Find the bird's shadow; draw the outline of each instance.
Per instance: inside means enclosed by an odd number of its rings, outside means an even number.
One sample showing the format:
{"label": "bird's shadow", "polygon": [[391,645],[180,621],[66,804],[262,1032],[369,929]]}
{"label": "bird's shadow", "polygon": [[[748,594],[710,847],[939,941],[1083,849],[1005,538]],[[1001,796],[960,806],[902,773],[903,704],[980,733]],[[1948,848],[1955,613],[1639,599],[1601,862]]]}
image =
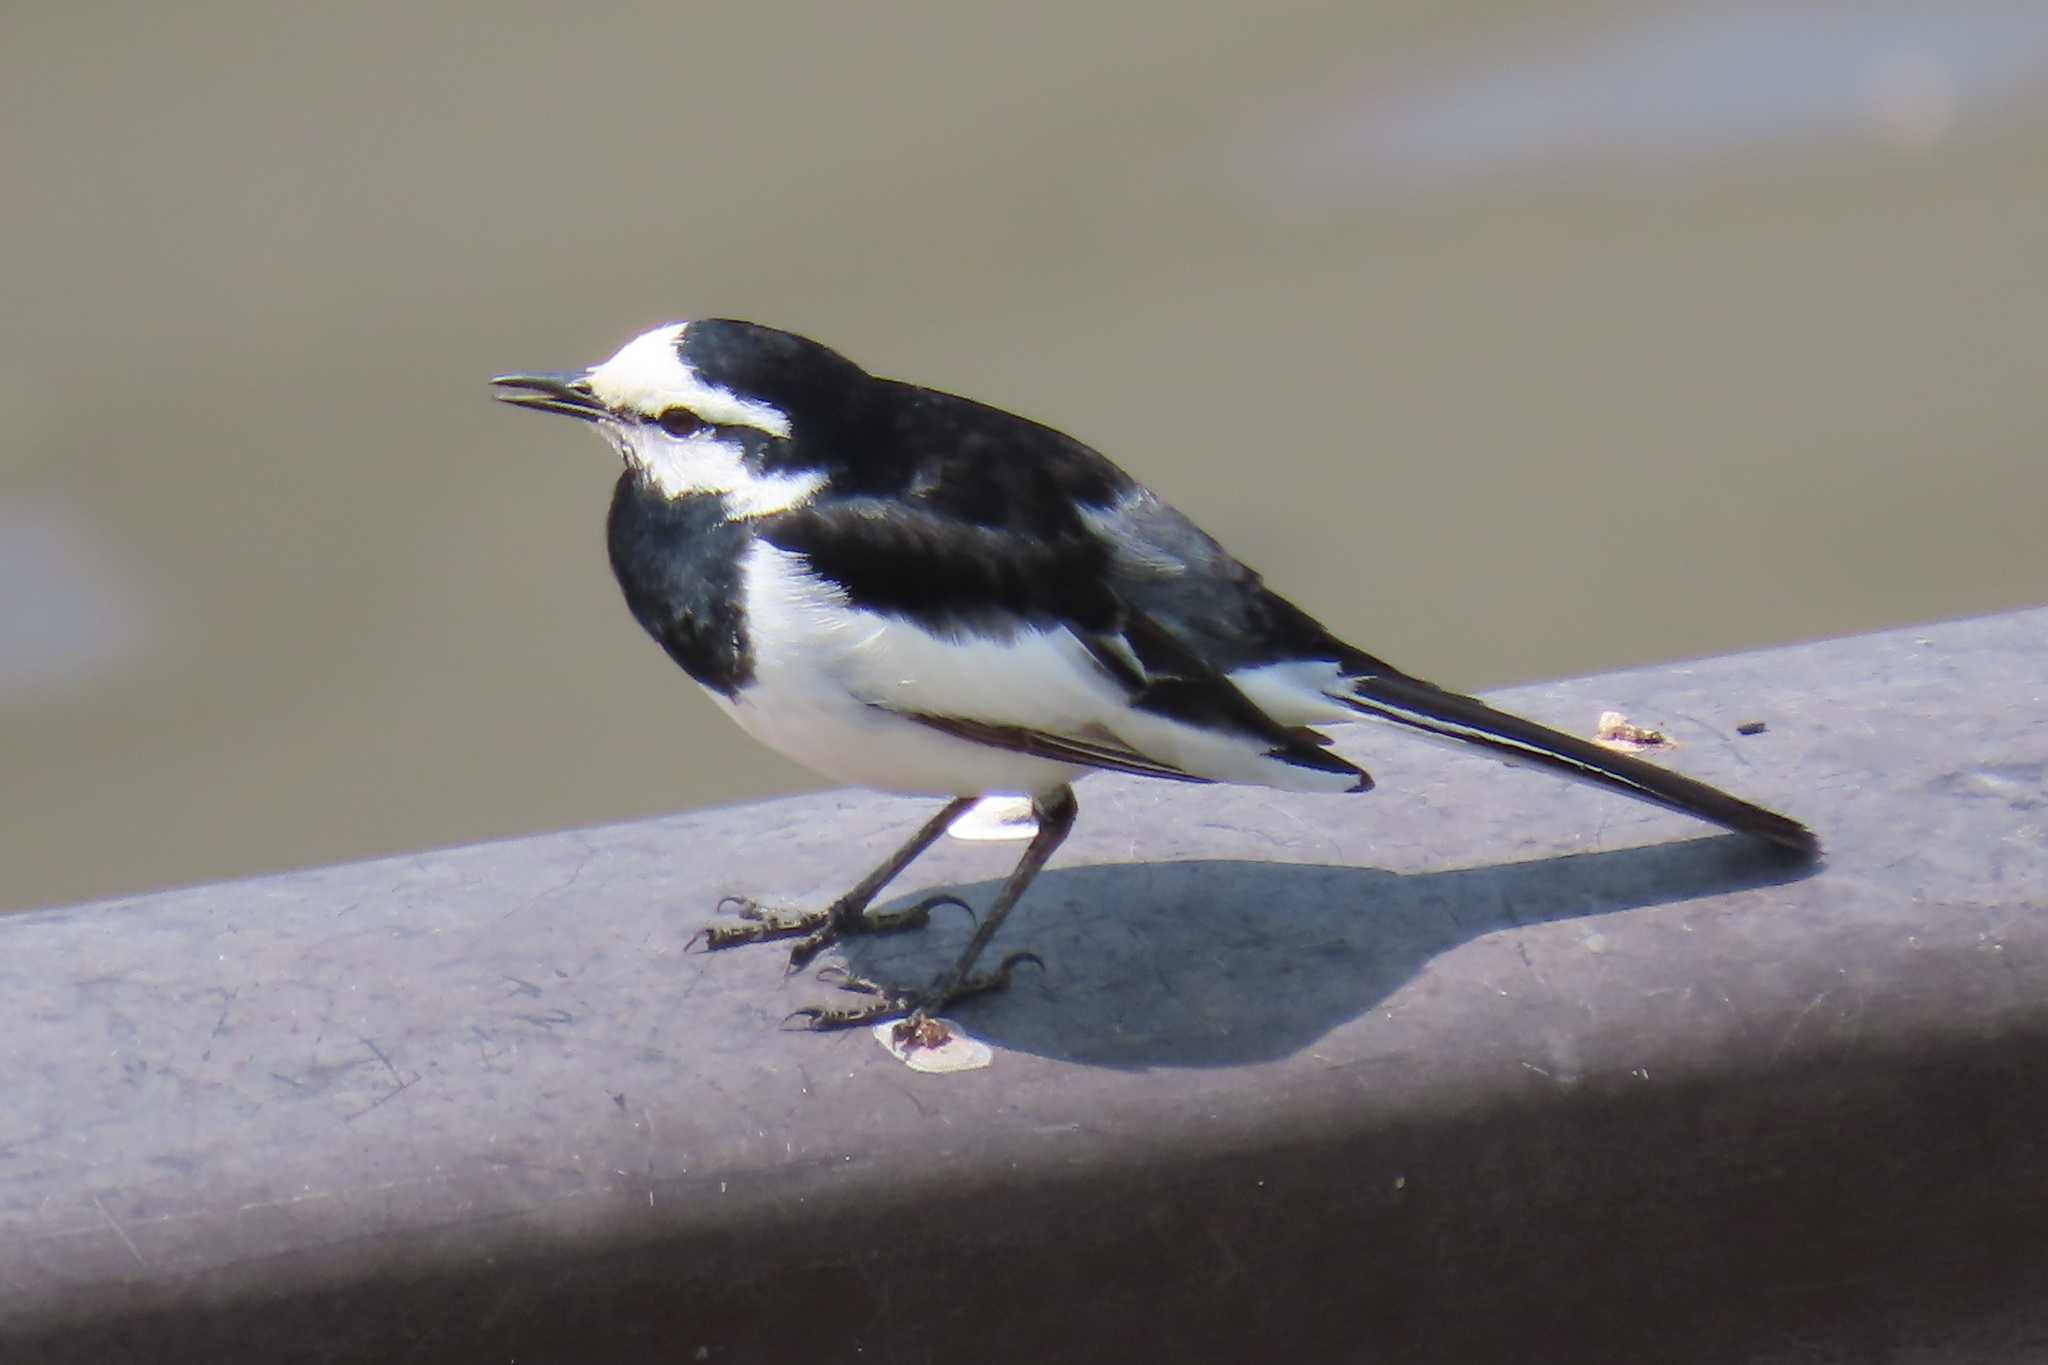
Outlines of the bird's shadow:
{"label": "bird's shadow", "polygon": [[[1502,929],[1607,914],[1799,880],[1815,871],[1733,835],[1413,875],[1354,867],[1227,860],[1117,864],[1048,870],[1035,881],[982,962],[1025,950],[1044,960],[1044,972],[1020,965],[1010,991],[963,1003],[951,1012],[1000,1048],[1075,1062],[1126,1068],[1227,1066],[1289,1055],[1380,1004],[1446,949]],[[966,916],[941,909],[926,933],[857,939],[847,945],[846,964],[860,975],[905,984],[927,979],[965,944]],[[952,888],[976,908],[987,904],[1000,883],[984,882]],[[892,901],[903,905],[932,889]]]}

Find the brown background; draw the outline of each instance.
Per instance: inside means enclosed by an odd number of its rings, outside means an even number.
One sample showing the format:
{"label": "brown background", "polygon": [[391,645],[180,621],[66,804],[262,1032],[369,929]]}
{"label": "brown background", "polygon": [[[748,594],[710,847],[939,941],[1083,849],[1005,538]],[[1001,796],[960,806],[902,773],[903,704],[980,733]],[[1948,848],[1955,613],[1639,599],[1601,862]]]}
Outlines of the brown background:
{"label": "brown background", "polygon": [[21,6],[0,21],[0,166],[6,181],[0,345],[0,907],[17,907],[759,796],[811,780],[732,731],[627,620],[600,548],[611,457],[584,432],[491,406],[486,375],[591,362],[654,322],[725,312],[809,332],[880,372],[961,390],[1053,422],[1111,452],[1362,646],[1469,688],[2014,606],[2048,599],[2048,10],[1967,0],[1930,15],[1872,5],[1217,6],[630,5],[580,11],[516,0],[481,7]]}

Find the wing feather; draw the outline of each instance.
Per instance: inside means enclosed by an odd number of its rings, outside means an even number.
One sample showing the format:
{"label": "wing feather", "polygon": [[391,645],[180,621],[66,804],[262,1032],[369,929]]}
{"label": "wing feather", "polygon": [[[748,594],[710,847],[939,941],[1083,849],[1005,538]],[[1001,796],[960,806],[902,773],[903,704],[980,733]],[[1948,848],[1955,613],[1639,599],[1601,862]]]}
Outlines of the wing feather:
{"label": "wing feather", "polygon": [[965,681],[950,705],[935,705],[929,687],[894,698],[883,680],[864,700],[975,742],[1118,770],[1183,780],[1273,780],[1267,766],[1298,770],[1298,780],[1359,790],[1371,785],[1362,770],[1325,750],[1320,735],[1282,724],[1265,713],[1186,641],[1117,594],[1109,568],[1115,548],[1077,515],[1063,532],[985,526],[937,507],[876,497],[830,498],[757,522],[757,532],[771,547],[801,557],[808,570],[837,589],[848,607],[919,628],[927,636],[968,650],[1048,637],[1078,642],[1108,700],[1098,714],[1070,715],[1056,728],[977,712]]}

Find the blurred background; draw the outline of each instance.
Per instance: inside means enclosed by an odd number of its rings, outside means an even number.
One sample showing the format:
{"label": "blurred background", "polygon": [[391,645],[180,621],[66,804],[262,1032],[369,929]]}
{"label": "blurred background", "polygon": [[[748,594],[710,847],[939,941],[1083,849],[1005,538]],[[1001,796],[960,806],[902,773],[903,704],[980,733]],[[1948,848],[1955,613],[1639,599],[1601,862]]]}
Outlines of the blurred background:
{"label": "blurred background", "polygon": [[810,333],[880,373],[962,391],[1064,427],[1137,472],[1341,633],[1423,675],[1472,689],[2048,601],[2048,6],[2032,1],[1467,5],[1398,0],[1351,4],[701,5],[200,4],[10,7],[0,22],[0,224],[0,908],[15,908],[751,798],[814,784],[734,731],[627,618],[601,545],[614,459],[587,431],[492,405],[487,375],[591,363],[653,323],[725,313]]}

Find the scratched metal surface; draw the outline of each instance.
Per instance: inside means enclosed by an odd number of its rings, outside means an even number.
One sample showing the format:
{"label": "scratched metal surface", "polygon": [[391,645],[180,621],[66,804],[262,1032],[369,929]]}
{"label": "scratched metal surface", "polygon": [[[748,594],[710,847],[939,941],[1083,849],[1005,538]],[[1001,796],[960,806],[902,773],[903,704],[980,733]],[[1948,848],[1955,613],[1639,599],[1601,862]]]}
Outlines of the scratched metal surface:
{"label": "scratched metal surface", "polygon": [[[1930,1341],[1992,1359],[2048,1331],[2037,1309],[2048,1236],[2048,710],[2041,610],[1503,693],[1515,708],[1572,727],[1617,708],[1680,739],[1672,763],[1809,819],[1828,842],[1824,867],[1801,871],[1670,815],[1398,739],[1350,744],[1381,782],[1369,796],[1315,798],[1104,779],[1083,784],[1081,826],[998,941],[1048,965],[960,1015],[998,1050],[989,1070],[916,1076],[865,1036],[778,1032],[782,1014],[830,993],[766,949],[706,957],[683,949],[719,894],[747,889],[816,902],[842,889],[922,814],[918,803],[835,793],[24,915],[0,925],[0,1359],[517,1360],[1074,1358],[1171,1349],[1192,1360],[1278,1351],[1523,1359],[1539,1344],[1613,1358],[1873,1359]],[[952,886],[983,902],[1018,846],[941,843],[900,889]],[[924,974],[945,961],[965,921],[855,952],[867,970]]]}

